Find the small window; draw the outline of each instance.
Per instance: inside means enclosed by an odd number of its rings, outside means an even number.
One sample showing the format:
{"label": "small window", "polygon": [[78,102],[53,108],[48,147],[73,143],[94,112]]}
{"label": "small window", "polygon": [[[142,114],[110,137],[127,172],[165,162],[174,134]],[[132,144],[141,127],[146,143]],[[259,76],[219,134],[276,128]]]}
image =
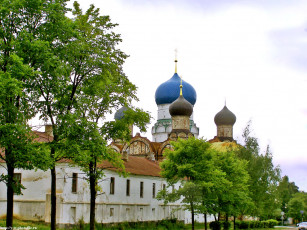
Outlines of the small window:
{"label": "small window", "polygon": [[114,208],[110,208],[110,217],[114,216]]}
{"label": "small window", "polygon": [[167,189],[166,188],[166,185],[164,183],[162,186],[163,190]]}
{"label": "small window", "polygon": [[130,196],[130,181],[131,180],[127,179],[126,184],[126,196]]}
{"label": "small window", "polygon": [[78,173],[73,173],[72,176],[72,193],[77,193],[77,187]]}
{"label": "small window", "polygon": [[15,186],[14,193],[14,194],[18,195],[21,194],[21,173],[15,173],[13,174],[13,178],[16,188]]}
{"label": "small window", "polygon": [[155,198],[156,196],[156,185],[157,184],[153,183],[152,188],[152,198]]}
{"label": "small window", "polygon": [[143,190],[144,188],[143,189],[144,185],[143,187],[144,183],[142,182],[140,182],[140,198],[143,198]]}
{"label": "small window", "polygon": [[115,192],[115,178],[113,177],[111,177],[110,182],[110,194],[114,194]]}

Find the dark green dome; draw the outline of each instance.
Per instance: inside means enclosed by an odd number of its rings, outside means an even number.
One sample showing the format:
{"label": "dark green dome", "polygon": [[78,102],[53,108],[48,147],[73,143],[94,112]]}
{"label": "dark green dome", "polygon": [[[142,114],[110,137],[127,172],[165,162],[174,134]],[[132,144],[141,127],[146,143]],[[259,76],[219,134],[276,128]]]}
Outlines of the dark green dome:
{"label": "dark green dome", "polygon": [[218,125],[234,125],[234,124],[236,121],[236,117],[225,105],[223,109],[215,115],[214,120],[215,124]]}
{"label": "dark green dome", "polygon": [[188,116],[190,117],[193,112],[193,108],[192,104],[188,101],[181,95],[170,105],[169,110],[169,112],[171,116]]}

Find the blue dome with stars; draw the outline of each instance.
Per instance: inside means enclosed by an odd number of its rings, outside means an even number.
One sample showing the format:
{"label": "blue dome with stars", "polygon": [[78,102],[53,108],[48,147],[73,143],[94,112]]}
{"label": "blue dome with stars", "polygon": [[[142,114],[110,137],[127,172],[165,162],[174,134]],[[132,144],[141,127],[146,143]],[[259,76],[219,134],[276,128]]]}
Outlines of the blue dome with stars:
{"label": "blue dome with stars", "polygon": [[[167,81],[161,84],[157,89],[155,95],[155,100],[157,105],[164,104],[169,104],[173,102],[179,97],[180,93],[180,85],[181,79],[177,73],[175,73],[172,78],[171,78]],[[182,79],[183,91],[183,97],[193,105],[195,104],[196,100],[196,92],[194,88],[188,83],[183,80]]]}

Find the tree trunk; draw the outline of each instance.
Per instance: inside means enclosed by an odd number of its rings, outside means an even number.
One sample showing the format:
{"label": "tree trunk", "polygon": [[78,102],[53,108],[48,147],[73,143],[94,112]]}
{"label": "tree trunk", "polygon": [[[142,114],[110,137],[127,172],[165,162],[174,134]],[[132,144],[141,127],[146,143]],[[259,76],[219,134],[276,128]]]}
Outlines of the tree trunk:
{"label": "tree trunk", "polygon": [[55,164],[53,168],[51,168],[51,224],[50,229],[52,230],[56,230],[56,173]]}
{"label": "tree trunk", "polygon": [[7,187],[7,208],[6,225],[7,229],[11,229],[11,228],[13,225],[13,208],[14,192],[13,188],[14,178],[13,180],[14,172],[14,167],[11,166],[10,163],[7,163],[8,176]]}
{"label": "tree trunk", "polygon": [[96,190],[96,180],[94,170],[95,170],[92,162],[91,161],[89,166],[90,168],[90,179],[89,177],[90,183],[90,230],[94,230],[95,228],[95,203],[97,191]]}
{"label": "tree trunk", "polygon": [[191,208],[192,222],[192,230],[194,230],[194,207],[192,201],[190,204]]}
{"label": "tree trunk", "polygon": [[228,217],[228,213],[226,213],[226,217],[225,218],[227,223],[229,218]]}
{"label": "tree trunk", "polygon": [[235,222],[236,217],[234,215],[233,217],[234,229],[235,230],[236,227]]}
{"label": "tree trunk", "polygon": [[204,213],[204,218],[205,230],[207,230],[207,213]]}
{"label": "tree trunk", "polygon": [[[51,159],[54,160],[54,164],[51,168],[50,170],[51,172],[51,220],[50,218],[51,222],[50,229],[52,230],[56,230],[56,166],[55,151],[56,151],[54,146],[51,146],[50,153]],[[58,137],[54,132],[53,134],[53,143],[57,143],[58,139]],[[51,129],[54,130],[54,129],[55,128]]]}
{"label": "tree trunk", "polygon": [[220,221],[220,212],[218,212],[218,219],[216,220]]}

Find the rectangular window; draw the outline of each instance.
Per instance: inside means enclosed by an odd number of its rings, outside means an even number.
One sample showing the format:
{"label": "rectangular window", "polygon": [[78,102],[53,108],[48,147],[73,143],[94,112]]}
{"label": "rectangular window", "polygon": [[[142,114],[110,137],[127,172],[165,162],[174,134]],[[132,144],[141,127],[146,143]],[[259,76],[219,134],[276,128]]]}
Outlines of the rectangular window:
{"label": "rectangular window", "polygon": [[153,183],[152,190],[152,198],[155,198],[156,194],[156,185],[157,184]]}
{"label": "rectangular window", "polygon": [[110,217],[114,216],[114,208],[110,208]]}
{"label": "rectangular window", "polygon": [[13,176],[14,181],[15,185],[16,187],[17,185],[17,190],[14,189],[14,194],[19,195],[17,194],[21,194],[21,186],[20,188],[21,182],[21,173],[14,173]]}
{"label": "rectangular window", "polygon": [[77,187],[78,173],[73,173],[72,176],[72,193],[77,193]]}
{"label": "rectangular window", "polygon": [[143,182],[140,182],[140,198],[143,198]]}
{"label": "rectangular window", "polygon": [[162,186],[163,190],[167,189],[166,188],[166,185],[164,183]]}
{"label": "rectangular window", "polygon": [[126,184],[126,196],[130,196],[130,181],[131,180],[127,179]]}
{"label": "rectangular window", "polygon": [[116,178],[112,177],[110,179],[110,194],[114,194],[115,192],[115,179]]}

